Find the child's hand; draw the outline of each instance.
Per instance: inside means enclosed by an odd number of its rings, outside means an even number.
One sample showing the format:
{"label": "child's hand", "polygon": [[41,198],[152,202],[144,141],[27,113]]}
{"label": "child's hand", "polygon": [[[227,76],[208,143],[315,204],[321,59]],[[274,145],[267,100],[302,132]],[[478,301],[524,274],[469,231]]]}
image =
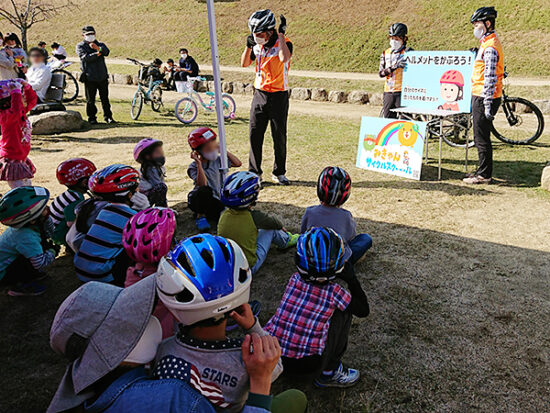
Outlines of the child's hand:
{"label": "child's hand", "polygon": [[194,160],[195,162],[199,163],[201,162],[201,158],[199,153],[196,151],[192,151],[190,155],[190,158]]}
{"label": "child's hand", "polygon": [[258,334],[254,333],[251,335],[246,335],[242,344],[242,358],[249,376],[250,382],[250,392],[258,394],[269,394],[271,385],[272,373],[276,366],[281,356],[281,350],[277,338],[269,335],[260,337]]}
{"label": "child's hand", "polygon": [[245,330],[251,329],[254,325],[256,321],[249,304],[245,303],[234,310],[230,312],[229,316],[234,319],[239,326]]}

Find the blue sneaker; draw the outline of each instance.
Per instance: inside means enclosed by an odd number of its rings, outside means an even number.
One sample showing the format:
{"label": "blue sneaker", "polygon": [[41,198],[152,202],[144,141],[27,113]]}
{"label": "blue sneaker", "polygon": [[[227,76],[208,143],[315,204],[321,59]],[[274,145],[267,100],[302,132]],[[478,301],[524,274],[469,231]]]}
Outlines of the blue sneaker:
{"label": "blue sneaker", "polygon": [[8,295],[15,297],[32,296],[36,296],[40,295],[44,293],[46,289],[46,287],[33,281],[26,283],[20,283],[13,287],[8,290]]}
{"label": "blue sneaker", "polygon": [[314,381],[314,386],[321,388],[327,388],[331,387],[338,388],[345,388],[354,386],[358,381],[360,377],[360,373],[358,370],[349,368],[340,363],[340,364],[337,370],[335,370],[331,376],[329,376],[322,374],[316,379]]}
{"label": "blue sneaker", "polygon": [[197,229],[201,232],[208,231],[212,228],[211,227],[208,221],[205,217],[200,217],[202,218],[197,218],[195,222]]}

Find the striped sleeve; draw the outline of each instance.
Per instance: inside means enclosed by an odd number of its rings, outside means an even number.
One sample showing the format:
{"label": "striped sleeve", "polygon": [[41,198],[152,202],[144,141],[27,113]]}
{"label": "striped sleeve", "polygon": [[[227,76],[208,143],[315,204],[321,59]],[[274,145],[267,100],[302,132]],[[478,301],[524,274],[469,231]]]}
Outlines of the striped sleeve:
{"label": "striped sleeve", "polygon": [[75,202],[80,200],[82,198],[74,191],[68,190],[56,197],[50,206],[50,213],[53,221],[55,225],[64,219],[64,211],[67,206]]}
{"label": "striped sleeve", "polygon": [[37,270],[41,270],[53,263],[55,256],[50,250],[48,250],[43,253],[35,256],[29,259],[33,267]]}

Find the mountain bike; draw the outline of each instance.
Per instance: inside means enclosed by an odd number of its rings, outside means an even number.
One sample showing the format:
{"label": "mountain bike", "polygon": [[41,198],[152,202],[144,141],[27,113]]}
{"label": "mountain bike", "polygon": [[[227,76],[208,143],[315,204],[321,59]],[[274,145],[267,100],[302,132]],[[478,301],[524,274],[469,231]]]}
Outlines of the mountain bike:
{"label": "mountain bike", "polygon": [[142,109],[144,103],[151,103],[151,107],[153,111],[158,112],[163,105],[162,98],[162,90],[161,88],[162,80],[154,80],[153,76],[149,75],[149,71],[151,65],[143,63],[131,58],[127,58],[127,60],[139,66],[138,79],[138,88],[132,100],[130,111],[131,118],[134,120],[138,119],[141,113]]}
{"label": "mountain bike", "polygon": [[[198,114],[198,109],[197,100],[206,112],[215,112],[215,92],[206,91],[206,96],[210,98],[209,102],[205,102],[197,91],[194,90],[193,86],[195,81],[205,81],[206,79],[202,77],[188,77],[185,87],[185,93],[189,95],[179,100],[178,101],[175,106],[175,114],[177,119],[184,124],[190,124],[195,120]],[[236,104],[233,98],[229,95],[224,93],[222,96],[224,117],[226,120],[235,118]]]}
{"label": "mountain bike", "polygon": [[68,71],[64,69],[73,64],[73,62],[71,62],[60,60],[54,60],[48,63],[48,65],[52,73],[63,73],[65,76],[62,102],[66,103],[74,101],[78,97],[79,91],[79,85],[77,79]]}

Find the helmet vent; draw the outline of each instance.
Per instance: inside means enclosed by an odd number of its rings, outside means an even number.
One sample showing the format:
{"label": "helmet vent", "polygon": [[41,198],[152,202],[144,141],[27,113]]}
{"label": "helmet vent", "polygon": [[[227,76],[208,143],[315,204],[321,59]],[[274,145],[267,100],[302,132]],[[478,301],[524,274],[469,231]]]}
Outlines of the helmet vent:
{"label": "helmet vent", "polygon": [[238,279],[240,283],[245,283],[248,278],[248,272],[246,269],[242,268],[240,268],[239,273],[239,277]]}
{"label": "helmet vent", "polygon": [[178,256],[177,260],[178,262],[182,267],[186,273],[194,277],[195,277],[195,274],[193,269],[191,265],[189,264],[187,256],[184,252]]}
{"label": "helmet vent", "polygon": [[203,249],[200,254],[203,259],[208,266],[209,266],[212,270],[214,266],[214,259],[212,254],[209,250]]}
{"label": "helmet vent", "polygon": [[178,302],[185,303],[191,302],[193,300],[194,296],[188,289],[184,289],[182,292],[178,293],[175,297]]}
{"label": "helmet vent", "polygon": [[230,260],[230,252],[227,247],[224,243],[218,240],[218,243],[222,251],[226,262]]}

